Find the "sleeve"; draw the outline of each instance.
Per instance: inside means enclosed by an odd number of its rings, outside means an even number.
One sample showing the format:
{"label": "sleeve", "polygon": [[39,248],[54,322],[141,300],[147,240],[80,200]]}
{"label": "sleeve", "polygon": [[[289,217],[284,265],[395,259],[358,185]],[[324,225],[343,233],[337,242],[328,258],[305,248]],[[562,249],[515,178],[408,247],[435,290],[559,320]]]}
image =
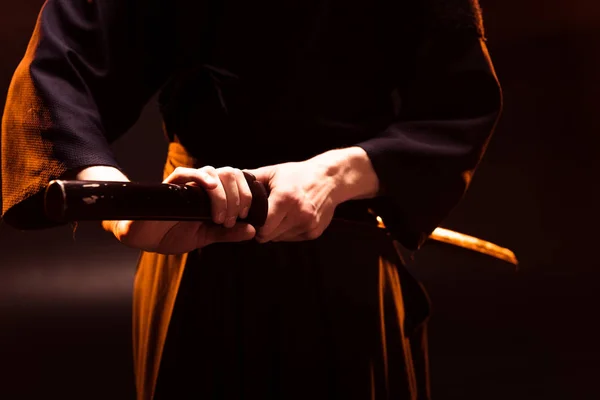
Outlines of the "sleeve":
{"label": "sleeve", "polygon": [[476,0],[423,0],[422,19],[415,18],[415,37],[414,55],[401,72],[395,91],[397,120],[377,136],[358,144],[366,151],[379,178],[381,194],[370,202],[370,206],[382,219],[394,237],[408,249],[417,250],[432,232],[461,200],[467,189],[494,129],[502,108],[501,90],[485,44],[480,11]]}
{"label": "sleeve", "polygon": [[160,87],[169,74],[169,39],[166,35],[166,16],[157,0],[94,1],[90,0],[47,0],[41,10],[26,52],[14,74],[9,89],[2,121],[2,217],[6,223],[19,229],[38,229],[54,225],[43,217],[43,190],[50,180],[62,177],[69,172],[95,165],[119,167],[110,149],[110,143],[129,129],[139,117],[140,112],[149,99]]}

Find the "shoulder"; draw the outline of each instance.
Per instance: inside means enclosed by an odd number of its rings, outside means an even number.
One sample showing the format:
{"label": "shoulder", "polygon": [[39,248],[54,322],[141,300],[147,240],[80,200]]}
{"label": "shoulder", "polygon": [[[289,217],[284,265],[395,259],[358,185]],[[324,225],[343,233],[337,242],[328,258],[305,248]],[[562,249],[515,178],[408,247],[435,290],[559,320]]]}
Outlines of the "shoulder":
{"label": "shoulder", "polygon": [[484,30],[482,13],[480,5],[478,0],[423,0],[425,23],[431,29],[435,30],[448,31],[469,32],[474,33],[481,37],[484,37]]}

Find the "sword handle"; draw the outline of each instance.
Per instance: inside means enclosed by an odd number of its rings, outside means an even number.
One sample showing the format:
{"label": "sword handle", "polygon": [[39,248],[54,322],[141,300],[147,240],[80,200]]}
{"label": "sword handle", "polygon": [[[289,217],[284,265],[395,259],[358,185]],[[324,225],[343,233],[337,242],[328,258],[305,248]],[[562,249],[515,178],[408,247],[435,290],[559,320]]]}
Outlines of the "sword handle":
{"label": "sword handle", "polygon": [[[206,221],[212,220],[210,198],[205,190],[197,186],[157,183],[62,180],[54,180],[49,183],[45,192],[44,205],[46,216],[52,220],[61,223],[77,221],[132,220]],[[266,188],[252,174],[244,172],[252,194],[252,202],[247,217],[239,220],[257,227],[264,225],[268,209],[268,196]]]}

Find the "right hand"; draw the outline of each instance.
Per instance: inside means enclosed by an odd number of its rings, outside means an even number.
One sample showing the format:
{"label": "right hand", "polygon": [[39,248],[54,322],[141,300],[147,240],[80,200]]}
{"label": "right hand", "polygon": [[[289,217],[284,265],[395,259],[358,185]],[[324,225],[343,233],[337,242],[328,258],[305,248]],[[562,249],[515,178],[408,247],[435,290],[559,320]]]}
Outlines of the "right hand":
{"label": "right hand", "polygon": [[236,223],[237,218],[245,218],[252,201],[252,194],[243,173],[238,169],[227,167],[217,169],[208,166],[198,169],[178,167],[162,183],[186,184],[199,186],[206,190],[211,201],[212,222],[162,221],[103,221],[103,227],[114,234],[118,240],[128,246],[146,251],[164,254],[180,254],[195,250],[217,242],[237,242],[253,239],[256,233],[254,227],[245,223]]}

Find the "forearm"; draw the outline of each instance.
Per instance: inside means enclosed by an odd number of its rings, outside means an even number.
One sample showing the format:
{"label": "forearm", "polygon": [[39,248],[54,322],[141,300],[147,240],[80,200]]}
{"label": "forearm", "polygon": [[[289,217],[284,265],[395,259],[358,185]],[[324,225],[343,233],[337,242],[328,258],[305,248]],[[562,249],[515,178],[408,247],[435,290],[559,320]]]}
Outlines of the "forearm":
{"label": "forearm", "polygon": [[332,193],[333,200],[337,204],[352,200],[373,198],[377,196],[379,192],[379,180],[377,175],[366,152],[360,147],[356,146],[328,151],[313,158],[312,160],[322,165],[325,169],[325,175],[334,179],[335,187]]}

